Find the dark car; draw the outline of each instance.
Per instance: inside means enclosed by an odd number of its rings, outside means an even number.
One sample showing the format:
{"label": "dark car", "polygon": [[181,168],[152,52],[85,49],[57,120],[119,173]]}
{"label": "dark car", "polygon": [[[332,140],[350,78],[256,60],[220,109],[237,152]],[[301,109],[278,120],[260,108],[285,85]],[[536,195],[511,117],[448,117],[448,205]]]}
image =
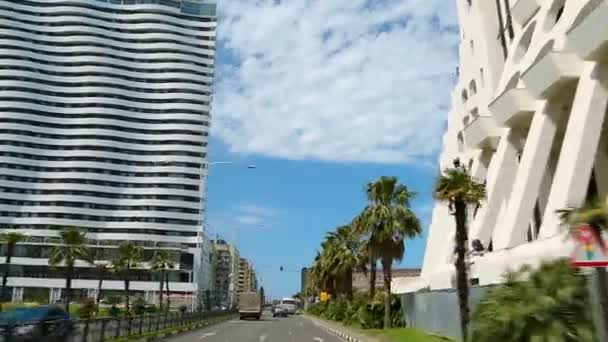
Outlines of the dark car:
{"label": "dark car", "polygon": [[72,322],[69,319],[69,315],[63,308],[56,306],[40,306],[31,308],[17,308],[8,310],[0,313],[0,341],[23,342],[35,342],[39,341],[58,342],[69,342],[74,329]]}

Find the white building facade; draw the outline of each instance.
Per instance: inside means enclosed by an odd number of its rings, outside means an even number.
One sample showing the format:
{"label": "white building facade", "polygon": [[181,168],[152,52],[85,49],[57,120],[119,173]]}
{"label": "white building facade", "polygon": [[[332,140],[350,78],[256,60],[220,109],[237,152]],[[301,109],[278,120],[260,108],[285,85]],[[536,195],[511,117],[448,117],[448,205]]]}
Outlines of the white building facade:
{"label": "white building facade", "polygon": [[[30,288],[47,289],[52,299],[57,299],[65,283],[59,272],[48,269],[47,259],[50,249],[59,242],[59,232],[66,227],[78,227],[85,231],[97,263],[104,263],[116,257],[116,246],[128,240],[144,249],[144,269],[158,249],[170,250],[176,268],[170,272],[170,290],[179,297],[193,302],[210,282],[201,266],[212,251],[203,251],[204,170],[207,164],[207,142],[215,56],[216,5],[194,0],[0,0],[0,215],[0,227],[17,229],[29,238],[19,246],[12,262],[14,276],[9,279],[14,299],[22,301]],[[89,296],[95,295],[99,276],[89,265],[81,264],[72,287]],[[159,285],[149,271],[134,271],[131,288],[152,300]],[[107,275],[104,290],[123,290],[122,281]]]}
{"label": "white building facade", "polygon": [[[458,158],[475,179],[486,186],[487,197],[480,206],[469,210],[469,243],[479,239],[485,251],[471,256],[470,277],[473,284],[485,285],[501,282],[506,271],[552,258],[570,256],[572,243],[565,234],[566,228],[561,225],[555,210],[570,207],[580,207],[587,199],[608,196],[608,135],[606,115],[608,100],[608,41],[608,0],[457,0],[460,23],[460,64],[440,160],[440,169],[453,168],[453,161]],[[454,254],[454,219],[445,203],[438,203],[434,206],[421,277],[396,291],[411,292],[421,288],[442,289],[455,287]]]}

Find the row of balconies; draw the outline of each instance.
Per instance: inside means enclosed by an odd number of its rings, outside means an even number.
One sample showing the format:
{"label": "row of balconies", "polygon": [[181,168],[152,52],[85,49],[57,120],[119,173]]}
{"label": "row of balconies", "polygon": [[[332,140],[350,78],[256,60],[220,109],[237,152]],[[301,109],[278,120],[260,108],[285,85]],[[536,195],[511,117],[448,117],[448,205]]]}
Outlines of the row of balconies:
{"label": "row of balconies", "polygon": [[[506,89],[490,103],[489,108],[492,115],[481,115],[476,117],[465,126],[464,131],[465,139],[468,146],[475,149],[479,148],[494,147],[498,141],[502,127],[516,127],[523,121],[529,119],[535,110],[536,100],[548,98],[555,95],[567,85],[578,78],[582,69],[582,61],[589,61],[606,62],[608,50],[608,26],[605,21],[608,16],[608,2],[591,0],[579,13],[567,34],[566,48],[570,52],[553,51],[553,41],[548,42],[540,51],[534,62],[518,76],[523,82],[526,88],[516,88],[517,82],[508,82],[511,86]],[[513,18],[520,23],[526,23],[539,8],[539,0],[520,0],[513,5]]]}

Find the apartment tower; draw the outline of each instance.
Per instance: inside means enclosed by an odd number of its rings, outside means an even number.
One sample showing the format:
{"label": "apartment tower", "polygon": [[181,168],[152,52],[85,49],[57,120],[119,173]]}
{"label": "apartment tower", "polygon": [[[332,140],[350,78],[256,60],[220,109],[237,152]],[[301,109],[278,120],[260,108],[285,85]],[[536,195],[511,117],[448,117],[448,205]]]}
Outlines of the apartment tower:
{"label": "apartment tower", "polygon": [[[27,240],[18,246],[9,283],[15,301],[48,295],[51,300],[58,300],[65,283],[60,272],[48,269],[47,258],[52,247],[59,243],[59,232],[67,227],[77,227],[86,232],[89,246],[94,250],[96,263],[106,263],[116,257],[118,244],[129,241],[145,249],[141,269],[133,271],[131,289],[152,301],[158,288],[156,277],[145,270],[156,250],[169,250],[176,268],[170,271],[170,289],[179,300],[195,302],[200,290],[199,284],[209,284],[201,267],[201,258],[209,258],[209,252],[202,252],[203,189],[213,77],[217,18],[215,5],[193,0],[0,0],[0,225],[3,230],[13,228],[27,236]],[[80,296],[94,296],[100,275],[89,265],[80,262],[73,287]],[[109,293],[123,289],[121,280],[109,273],[104,275],[104,288]]]}

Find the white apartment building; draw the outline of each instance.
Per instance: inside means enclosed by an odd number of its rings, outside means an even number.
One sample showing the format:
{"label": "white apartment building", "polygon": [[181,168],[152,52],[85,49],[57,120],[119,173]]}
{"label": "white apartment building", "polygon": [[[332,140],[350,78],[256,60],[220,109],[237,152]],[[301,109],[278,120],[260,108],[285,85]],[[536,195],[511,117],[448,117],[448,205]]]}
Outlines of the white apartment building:
{"label": "white apartment building", "polygon": [[[66,227],[78,227],[85,231],[98,263],[104,263],[115,258],[117,244],[130,241],[144,248],[144,269],[158,249],[170,250],[176,267],[170,273],[170,289],[177,297],[194,302],[199,292],[208,290],[210,282],[201,265],[209,266],[210,243],[203,252],[204,170],[207,164],[207,141],[215,57],[216,5],[195,0],[0,0],[0,155],[0,229],[14,228],[28,236],[27,242],[18,246],[9,283],[15,300],[23,300],[32,289],[47,291],[52,300],[58,299],[65,284],[59,272],[48,269],[47,260],[50,249],[59,242],[58,233]],[[82,295],[95,296],[99,275],[89,265],[81,264],[72,286]],[[134,270],[131,288],[152,300],[159,283],[146,270]],[[123,282],[107,273],[103,290],[123,290]]]}
{"label": "white apartment building", "polygon": [[[544,259],[569,256],[573,247],[555,212],[561,208],[581,206],[588,198],[608,195],[608,136],[606,115],[608,100],[608,0],[457,0],[460,25],[460,64],[457,82],[452,94],[452,108],[448,116],[448,127],[444,137],[444,147],[439,160],[441,169],[450,168],[457,157],[478,181],[486,184],[487,198],[478,208],[469,208],[469,243],[479,239],[485,251],[471,255],[470,276],[473,284],[485,285],[501,282],[503,274],[524,264],[535,264]],[[397,292],[411,292],[423,288],[442,289],[455,287],[454,254],[454,218],[445,204],[437,203],[434,208],[421,277],[400,287]]]}

